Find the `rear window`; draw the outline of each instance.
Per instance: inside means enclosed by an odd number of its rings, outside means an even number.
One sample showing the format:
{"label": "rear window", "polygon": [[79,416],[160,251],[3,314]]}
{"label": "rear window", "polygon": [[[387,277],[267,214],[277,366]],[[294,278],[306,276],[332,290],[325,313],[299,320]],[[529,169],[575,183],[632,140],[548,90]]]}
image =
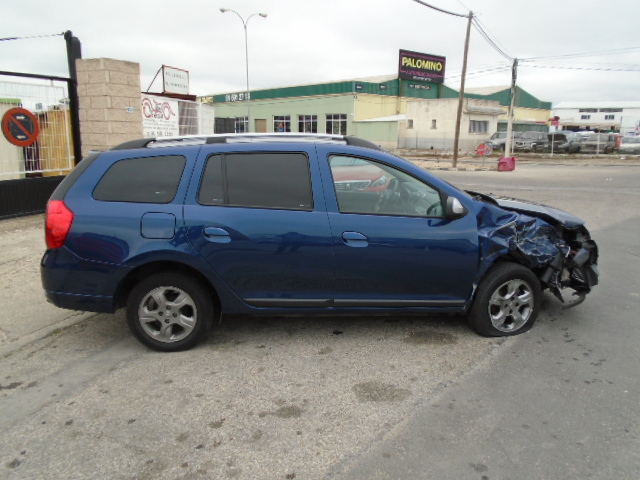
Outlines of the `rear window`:
{"label": "rear window", "polygon": [[306,154],[286,152],[287,153],[245,153],[213,155],[208,160],[199,191],[198,202],[204,205],[219,205],[300,210],[313,210],[309,164]]}
{"label": "rear window", "polygon": [[165,204],[174,200],[186,162],[185,156],[159,156],[155,157],[134,158],[121,160],[113,164],[102,178],[94,190],[93,195],[94,199],[102,201]]}

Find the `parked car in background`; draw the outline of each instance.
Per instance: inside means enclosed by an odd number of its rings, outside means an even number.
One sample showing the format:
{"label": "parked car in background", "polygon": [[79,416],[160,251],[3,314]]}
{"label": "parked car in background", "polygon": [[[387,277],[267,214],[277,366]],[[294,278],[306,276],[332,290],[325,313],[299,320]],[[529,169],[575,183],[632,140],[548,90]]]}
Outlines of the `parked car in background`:
{"label": "parked car in background", "polygon": [[616,143],[617,135],[609,133],[592,133],[582,137],[581,141],[580,152],[592,154],[610,154],[617,148]]}
{"label": "parked car in background", "polygon": [[[507,131],[501,131],[493,134],[490,139],[488,143],[492,145],[494,151],[505,151],[505,147],[507,138]],[[512,148],[514,148],[516,141],[522,136],[523,132],[512,132]]]}
{"label": "parked car in background", "polygon": [[549,149],[549,140],[546,132],[530,131],[522,132],[521,136],[515,140],[514,151],[535,152],[541,152]]}
{"label": "parked car in background", "polygon": [[621,154],[640,154],[640,136],[634,136],[636,137],[629,136],[625,136],[621,138],[621,142],[618,151]]}
{"label": "parked car in background", "polygon": [[549,148],[552,153],[577,153],[581,151],[581,145],[582,137],[579,133],[571,131],[559,131],[548,134]]}
{"label": "parked car in background", "polygon": [[353,157],[342,157],[332,162],[332,169],[334,180],[334,184],[337,191],[353,190],[376,191],[381,191],[386,189],[389,183],[390,179],[383,170],[363,160]]}

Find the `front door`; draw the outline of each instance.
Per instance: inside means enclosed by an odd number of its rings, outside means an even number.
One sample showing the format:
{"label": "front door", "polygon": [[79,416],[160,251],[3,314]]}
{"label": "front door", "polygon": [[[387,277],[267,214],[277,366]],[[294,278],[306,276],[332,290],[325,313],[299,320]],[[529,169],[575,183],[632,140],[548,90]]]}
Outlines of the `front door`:
{"label": "front door", "polygon": [[267,131],[267,120],[265,119],[255,119],[255,132],[258,133],[266,133]]}
{"label": "front door", "polygon": [[453,221],[445,219],[441,193],[426,183],[392,167],[369,159],[338,155],[328,155],[337,204],[336,212],[328,206],[330,223],[334,242],[336,279],[335,306],[423,307],[461,307],[470,297],[478,262],[477,227],[471,215]]}

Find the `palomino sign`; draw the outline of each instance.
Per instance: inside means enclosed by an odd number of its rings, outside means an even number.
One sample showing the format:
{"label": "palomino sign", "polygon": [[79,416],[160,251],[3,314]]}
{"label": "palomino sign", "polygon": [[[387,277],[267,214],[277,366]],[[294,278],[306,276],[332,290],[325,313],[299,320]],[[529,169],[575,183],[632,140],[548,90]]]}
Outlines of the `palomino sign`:
{"label": "palomino sign", "polygon": [[399,61],[399,77],[406,80],[427,82],[432,83],[443,83],[445,72],[446,57],[432,55],[402,50],[400,50]]}

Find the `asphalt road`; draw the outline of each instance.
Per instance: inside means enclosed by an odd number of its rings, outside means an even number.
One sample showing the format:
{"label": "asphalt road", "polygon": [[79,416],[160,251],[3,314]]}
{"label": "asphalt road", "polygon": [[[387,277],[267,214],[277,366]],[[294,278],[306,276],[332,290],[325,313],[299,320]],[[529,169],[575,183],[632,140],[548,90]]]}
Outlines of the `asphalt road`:
{"label": "asphalt road", "polygon": [[145,349],[129,336],[121,312],[114,316],[61,311],[43,302],[37,269],[42,247],[40,218],[0,223],[0,243],[11,255],[0,253],[0,278],[9,306],[0,322],[0,474],[2,478],[210,479],[214,478],[269,479],[501,479],[640,478],[639,333],[637,313],[640,294],[639,223],[640,166],[576,166],[519,164],[515,172],[438,171],[439,175],[464,188],[511,195],[560,206],[585,218],[600,248],[601,283],[581,306],[565,311],[549,296],[536,327],[525,335],[507,339],[487,339],[474,335],[461,317],[417,317],[227,318],[213,329],[209,340],[188,353],[162,354]]}
{"label": "asphalt road", "polygon": [[505,175],[491,172],[440,172],[442,176],[462,187],[510,195],[561,206],[584,217],[600,247],[601,283],[583,305],[565,311],[549,298],[544,313],[531,332],[507,341],[472,372],[445,389],[439,397],[417,409],[380,442],[350,465],[340,479],[586,479],[640,478],[640,376],[640,331],[638,315],[640,292],[640,216],[637,207],[640,196],[640,167],[546,167],[526,166],[517,173]]}

